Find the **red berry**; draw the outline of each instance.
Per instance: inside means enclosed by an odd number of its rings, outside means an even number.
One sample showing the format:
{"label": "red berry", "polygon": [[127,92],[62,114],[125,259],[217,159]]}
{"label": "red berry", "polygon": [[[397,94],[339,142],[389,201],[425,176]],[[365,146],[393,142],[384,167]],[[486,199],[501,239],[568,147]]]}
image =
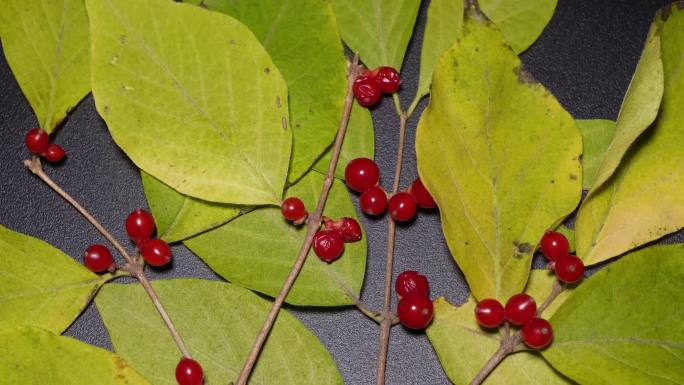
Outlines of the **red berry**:
{"label": "red berry", "polygon": [[390,214],[394,220],[402,222],[407,221],[411,219],[415,216],[416,212],[416,203],[412,195],[406,192],[399,192],[392,196],[389,201],[389,208]]}
{"label": "red berry", "polygon": [[53,163],[58,162],[65,156],[65,152],[62,147],[56,144],[49,144],[46,150],[42,154],[48,161]]}
{"label": "red berry", "polygon": [[202,367],[198,362],[194,360],[189,358],[183,357],[177,365],[175,375],[177,381],[179,385],[202,385],[204,380],[204,376]]}
{"label": "red berry", "polygon": [[313,242],[313,247],[316,254],[320,259],[327,262],[331,262],[340,257],[344,250],[344,240],[339,231],[333,230],[320,230],[315,234]]}
{"label": "red berry", "polygon": [[386,210],[388,203],[386,192],[382,188],[378,186],[372,186],[363,191],[363,192],[360,196],[360,204],[361,210],[365,213],[369,215],[377,215],[381,214]]}
{"label": "red berry", "polygon": [[88,247],[85,251],[83,257],[84,261],[84,265],[90,270],[96,273],[106,272],[113,264],[113,258],[111,253],[107,247],[103,245],[99,244],[95,244]]}
{"label": "red berry", "polygon": [[40,154],[47,150],[49,143],[49,134],[45,131],[38,128],[34,128],[27,133],[24,141],[26,146],[32,153],[36,154]]}
{"label": "red berry", "polygon": [[348,187],[357,192],[362,192],[369,187],[377,185],[379,181],[380,175],[378,166],[373,160],[366,158],[357,158],[350,161],[347,165],[345,171],[345,181]]}
{"label": "red berry", "polygon": [[395,290],[399,296],[404,297],[415,294],[426,297],[429,295],[429,284],[427,278],[415,271],[405,271],[400,273],[395,282]]}
{"label": "red berry", "polygon": [[287,219],[294,222],[303,221],[308,214],[306,210],[303,202],[299,198],[295,197],[291,197],[284,200],[281,205],[281,211],[283,216]]}
{"label": "red berry", "polygon": [[171,258],[171,250],[168,244],[164,241],[160,239],[150,239],[142,242],[140,251],[146,263],[152,266],[158,267],[163,266],[170,262]]}
{"label": "red berry", "polygon": [[145,210],[141,209],[136,209],[130,213],[126,220],[125,224],[126,230],[130,238],[134,240],[136,243],[140,243],[148,239],[150,239],[154,231],[155,223],[151,214]]}
{"label": "red berry", "polygon": [[546,320],[541,318],[533,318],[532,320],[523,325],[521,332],[522,341],[529,347],[533,349],[542,349],[548,346],[551,342],[553,338],[553,330],[550,323]]}
{"label": "red berry", "polygon": [[376,80],[380,85],[381,91],[384,93],[390,94],[397,91],[401,83],[399,73],[393,68],[384,66],[377,69]]}
{"label": "red berry", "polygon": [[504,308],[500,302],[495,299],[489,298],[483,300],[478,303],[475,309],[475,315],[477,320],[483,327],[490,328],[495,328],[500,326],[504,320]]}
{"label": "red berry", "polygon": [[417,205],[422,208],[427,209],[435,208],[437,206],[432,196],[423,184],[420,178],[416,178],[409,188],[409,193],[413,196],[415,200]]}
{"label": "red berry", "polygon": [[380,84],[376,81],[367,76],[361,75],[355,81],[353,87],[353,92],[357,100],[362,106],[369,107],[375,105],[380,100],[382,92]]}
{"label": "red berry", "polygon": [[354,218],[344,217],[336,221],[328,220],[325,221],[325,226],[326,230],[335,230],[339,232],[342,236],[345,242],[354,242],[358,241],[362,239],[362,231],[360,225]]}
{"label": "red berry", "polygon": [[433,317],[433,306],[432,302],[428,297],[414,294],[402,298],[399,302],[397,309],[397,314],[400,322],[406,327],[412,329],[423,329],[430,323]]}
{"label": "red berry", "polygon": [[540,242],[540,248],[542,252],[546,257],[549,261],[555,261],[569,254],[569,243],[566,237],[560,233],[550,230],[545,233]]}
{"label": "red berry", "polygon": [[558,279],[564,282],[569,283],[574,283],[582,279],[584,272],[584,265],[581,259],[573,255],[569,255],[559,259],[555,261],[554,266],[555,273]]}
{"label": "red berry", "polygon": [[527,294],[521,293],[512,296],[505,305],[505,319],[509,322],[515,325],[522,325],[530,321],[535,317],[537,308],[535,300]]}

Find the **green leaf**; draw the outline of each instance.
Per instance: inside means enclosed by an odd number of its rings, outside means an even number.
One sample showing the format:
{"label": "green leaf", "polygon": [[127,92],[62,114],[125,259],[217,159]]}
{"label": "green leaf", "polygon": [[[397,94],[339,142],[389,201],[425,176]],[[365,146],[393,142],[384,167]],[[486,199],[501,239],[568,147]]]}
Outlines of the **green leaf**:
{"label": "green leaf", "polygon": [[582,157],[583,175],[583,189],[587,190],[592,188],[597,173],[600,166],[604,160],[606,153],[612,141],[616,126],[616,122],[610,120],[598,119],[585,120],[579,119],[575,123],[582,133],[584,149]]}
{"label": "green leaf", "polygon": [[[271,307],[271,303],[242,288],[223,282],[192,279],[177,279],[152,282],[180,334],[184,337],[192,356],[202,364],[208,384],[226,384],[236,379],[258,332]],[[127,285],[116,284],[107,286],[97,298],[96,302],[109,333],[116,351],[125,358],[138,370],[153,381],[155,385],[177,385],[172,374],[179,358],[179,352],[158,314],[139,284]],[[283,309],[280,314],[260,356],[250,380],[250,384],[343,384],[342,380],[333,360],[321,342],[293,316]]]}
{"label": "green leaf", "polygon": [[91,24],[93,88],[97,109],[107,123],[114,140],[139,167],[181,193],[205,200],[232,204],[279,204],[285,182],[290,154],[291,132],[288,122],[288,100],[285,82],[265,50],[253,34],[242,24],[231,17],[190,5],[164,0],[86,0]]}
{"label": "green leaf", "polygon": [[[501,339],[500,333],[480,327],[474,316],[476,300],[471,296],[467,302],[457,308],[441,297],[434,302],[434,319],[426,332],[449,379],[455,384],[468,384],[499,347]],[[508,356],[487,378],[483,384],[488,385],[536,385],[541,383],[551,385],[572,383],[553,369],[535,352],[521,352]],[[531,274],[527,292],[540,303],[550,292],[555,277],[544,270],[534,270]],[[561,294],[548,310],[544,312],[544,317],[549,317],[562,301],[569,297],[569,292]]]}
{"label": "green leaf", "polygon": [[389,66],[399,70],[402,65],[407,45],[412,35],[415,22],[420,4],[420,0],[329,0],[333,7],[339,26],[342,38],[353,52],[359,53],[361,61],[369,68],[375,68],[379,66]]}
{"label": "green leaf", "polygon": [[507,41],[516,53],[520,53],[524,51],[537,40],[553,16],[556,6],[558,0],[479,0],[479,5],[488,18],[500,27]]}
{"label": "green leaf", "polygon": [[39,239],[27,236],[0,226],[0,310],[0,322],[4,327],[23,324],[28,324],[60,333],[70,325],[87,305],[100,287],[113,276],[109,275],[99,276],[93,273],[64,253]]}
{"label": "green leaf", "polygon": [[330,5],[318,0],[301,0],[293,1],[271,0],[250,1],[206,0],[203,4],[209,8],[223,12],[237,19],[251,29],[264,46],[288,84],[290,112],[290,121],[294,138],[289,175],[290,182],[296,180],[309,170],[333,140],[341,117],[346,93],[346,61],[335,18]]}
{"label": "green leaf", "polygon": [[[660,113],[654,126],[642,135],[630,148],[613,176],[597,190],[592,191],[579,210],[576,223],[577,253],[587,264],[594,264],[611,258],[684,227],[684,197],[681,193],[681,187],[684,180],[684,170],[681,166],[684,162],[684,127],[681,123],[684,119],[684,70],[684,11],[679,11],[673,5],[669,18],[663,27],[661,35],[665,85]],[[615,137],[621,129],[619,121]]]}
{"label": "green leaf", "polygon": [[[370,112],[367,108],[361,106],[356,102],[354,102],[343,144],[340,153],[338,164],[335,173],[335,177],[344,180],[346,166],[351,160],[361,157],[372,159],[374,158],[374,133],[373,124]],[[332,147],[325,154],[314,166],[314,170],[326,175],[331,157]]]}
{"label": "green leaf", "polygon": [[141,175],[145,193],[157,226],[157,236],[168,242],[176,242],[190,237],[207,230],[215,228],[227,222],[240,214],[240,206],[205,201],[182,194],[176,191],[145,172],[141,170]]}
{"label": "green leaf", "polygon": [[97,348],[74,339],[53,334],[48,331],[36,328],[23,327],[0,330],[0,375],[4,384],[40,385],[149,385],[150,383],[133,369],[120,357],[103,349]]}
{"label": "green leaf", "polygon": [[492,24],[466,19],[463,36],[457,44],[445,53],[435,69],[430,104],[424,112],[417,128],[416,150],[420,177],[440,207],[443,231],[451,252],[463,272],[475,297],[479,299],[491,297],[504,301],[525,287],[535,247],[546,229],[553,228],[576,207],[581,195],[581,168],[579,160],[582,149],[581,137],[572,118],[542,85],[530,82],[529,75],[521,73],[519,58],[503,44],[503,36]]}
{"label": "green leaf", "polygon": [[550,320],[554,328],[554,342],[542,354],[553,366],[579,383],[588,385],[609,384],[639,385],[684,384],[684,372],[681,367],[684,354],[684,329],[682,323],[684,308],[681,301],[684,296],[684,245],[680,245],[657,246],[639,250],[604,268],[578,287],[575,292],[557,311]]}
{"label": "green leaf", "polygon": [[49,133],[53,131],[66,116],[90,90],[90,73],[88,20],[83,0],[6,0],[0,8],[0,33],[5,56],[20,87],[31,105],[41,127]]}
{"label": "green leaf", "polygon": [[[290,271],[303,242],[306,232],[306,226],[296,227],[284,219],[279,208],[261,208],[242,216],[216,229],[185,241],[186,245],[217,273],[233,283],[275,297]],[[311,249],[304,266],[286,300],[289,304],[317,306],[340,306],[354,304],[353,300],[349,298],[348,292],[359,295],[363,282],[366,264],[367,245],[365,238],[358,242],[345,244],[344,254],[336,261],[329,264],[320,260]],[[355,209],[343,182],[335,180],[327,201],[324,214],[332,219],[346,216],[356,218]],[[321,191],[324,177],[318,173],[310,173],[287,191],[287,196],[298,196],[310,211],[314,209]]]}

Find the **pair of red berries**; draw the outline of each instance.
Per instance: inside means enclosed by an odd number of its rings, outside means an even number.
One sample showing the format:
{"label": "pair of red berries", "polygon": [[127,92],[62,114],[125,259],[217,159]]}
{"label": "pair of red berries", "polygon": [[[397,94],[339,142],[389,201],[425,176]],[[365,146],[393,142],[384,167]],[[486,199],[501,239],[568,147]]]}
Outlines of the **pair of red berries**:
{"label": "pair of red berries", "polygon": [[365,70],[362,75],[358,76],[355,80],[353,87],[353,92],[358,102],[363,106],[369,107],[378,103],[383,93],[387,94],[391,94],[397,91],[401,83],[400,75],[397,70],[391,67],[382,66],[372,70]]}
{"label": "pair of red berries", "polygon": [[58,162],[64,158],[65,152],[61,146],[53,143],[49,143],[49,134],[45,131],[39,128],[35,128],[30,130],[25,137],[24,143],[29,150],[36,155],[42,156],[50,162]]}
{"label": "pair of red berries", "polygon": [[196,361],[190,358],[184,357],[183,356],[177,365],[175,373],[176,379],[179,385],[202,385],[204,381],[204,375],[203,370],[200,364]]}
{"label": "pair of red berries", "polygon": [[550,261],[549,268],[553,269],[558,279],[563,282],[571,284],[577,282],[583,278],[585,268],[581,259],[574,255],[570,254],[569,243],[566,237],[560,233],[550,230],[545,233],[540,242],[540,248],[545,257]]}
{"label": "pair of red berries", "polygon": [[433,318],[433,306],[432,302],[429,298],[429,285],[426,277],[415,271],[403,271],[397,278],[395,282],[395,289],[400,299],[397,308],[397,314],[400,322],[406,327],[412,329],[423,329],[429,325]]}
{"label": "pair of red berries", "polygon": [[479,302],[475,309],[475,315],[478,322],[485,328],[497,328],[505,321],[513,325],[522,326],[521,334],[521,338],[524,343],[531,348],[536,349],[542,349],[548,346],[551,342],[553,338],[553,330],[549,322],[543,318],[537,317],[537,306],[535,300],[527,294],[521,293],[512,296],[507,302],[504,308],[500,302],[492,298],[485,299]]}

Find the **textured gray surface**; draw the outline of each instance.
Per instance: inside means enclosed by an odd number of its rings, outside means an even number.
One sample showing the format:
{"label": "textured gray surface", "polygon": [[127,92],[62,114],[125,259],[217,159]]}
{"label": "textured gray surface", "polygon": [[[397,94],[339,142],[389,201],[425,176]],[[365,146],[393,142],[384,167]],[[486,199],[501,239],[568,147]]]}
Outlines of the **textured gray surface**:
{"label": "textured gray surface", "polygon": [[[635,67],[652,17],[656,9],[668,1],[662,0],[560,0],[555,15],[539,41],[522,56],[527,69],[553,92],[565,107],[577,118],[615,118],[623,95]],[[89,244],[105,241],[100,234],[63,201],[24,169],[20,162],[28,156],[21,143],[25,132],[36,125],[36,120],[10,72],[4,57],[0,57],[0,165],[0,224],[45,240],[77,259]],[[127,239],[122,225],[128,211],[146,204],[137,169],[113,143],[102,120],[96,114],[92,98],[88,96],[74,111],[54,138],[68,151],[68,158],[63,164],[49,168],[49,173],[120,239]],[[354,309],[315,311],[304,309],[289,309],[319,336],[332,353],[347,384],[373,384],[374,379],[379,328]],[[453,303],[462,303],[468,295],[468,289],[458,268],[450,257],[441,233],[438,214],[421,212],[413,223],[400,226],[397,232],[395,275],[406,269],[418,270],[428,276],[434,297],[444,295]],[[387,384],[449,384],[424,333],[413,333],[397,326],[392,332]],[[363,298],[372,308],[379,308],[382,303],[386,225],[384,221],[364,219],[371,246]],[[390,100],[386,99],[373,112],[376,134],[376,158],[384,175],[383,184],[389,188],[397,144],[398,121]],[[175,259],[172,269],[151,272],[152,278],[193,277],[219,279],[211,270],[183,246],[173,248]],[[425,20],[425,0],[402,72],[404,81],[401,95],[404,105],[408,105],[416,87],[422,36]],[[95,307],[91,305],[66,333],[94,345],[111,348],[110,341]],[[405,160],[401,186],[406,186],[416,177],[415,154],[412,145],[419,113],[426,104],[424,100],[409,125]],[[667,237],[668,242],[682,241],[682,234]]]}

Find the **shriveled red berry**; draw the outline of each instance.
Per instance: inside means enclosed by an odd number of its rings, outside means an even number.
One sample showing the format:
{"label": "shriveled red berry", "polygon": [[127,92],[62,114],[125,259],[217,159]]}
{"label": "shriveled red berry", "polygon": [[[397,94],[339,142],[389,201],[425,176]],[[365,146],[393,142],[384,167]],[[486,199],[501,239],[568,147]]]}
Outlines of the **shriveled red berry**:
{"label": "shriveled red berry", "polygon": [[532,320],[535,316],[537,308],[535,300],[531,296],[521,293],[512,296],[506,303],[504,312],[505,314],[505,319],[509,322],[515,325],[522,325]]}
{"label": "shriveled red berry", "polygon": [[367,76],[361,75],[355,81],[353,87],[353,92],[357,100],[362,106],[369,107],[375,105],[380,100],[382,93],[381,84]]}
{"label": "shriveled red berry", "polygon": [[386,210],[388,203],[386,192],[381,187],[377,186],[371,186],[362,192],[359,199],[360,203],[361,210],[365,213],[369,215],[377,215],[381,214]]}
{"label": "shriveled red berry", "polygon": [[353,218],[348,217],[344,217],[340,219],[335,221],[331,220],[325,220],[325,226],[326,230],[335,230],[339,232],[342,236],[345,242],[354,242],[358,241],[362,239],[362,232],[361,227],[357,221]]}
{"label": "shriveled red berry", "polygon": [[150,213],[143,209],[138,208],[130,213],[125,222],[126,230],[130,238],[134,240],[138,244],[148,239],[150,239],[154,231],[155,225],[154,219]]}
{"label": "shriveled red berry", "polygon": [[401,84],[400,77],[398,71],[391,67],[384,66],[378,68],[376,75],[376,81],[380,84],[381,92],[389,94],[396,92]]}
{"label": "shriveled red berry", "polygon": [[551,261],[555,261],[569,254],[569,243],[567,239],[563,234],[550,230],[545,233],[540,242],[540,249],[547,259]]}
{"label": "shriveled red berry", "polygon": [[348,187],[357,192],[362,192],[367,188],[378,184],[380,176],[379,168],[373,160],[366,158],[357,158],[350,161],[347,165],[345,171],[345,181]]}
{"label": "shriveled red berry", "polygon": [[308,214],[305,207],[304,203],[299,198],[295,197],[289,197],[282,202],[281,207],[281,212],[284,217],[288,220],[295,222],[304,220]]}
{"label": "shriveled red berry", "polygon": [[406,192],[399,192],[392,196],[389,201],[389,210],[390,214],[395,221],[403,222],[411,219],[415,216],[416,212],[416,203],[412,195]]}
{"label": "shriveled red berry", "polygon": [[533,349],[542,349],[548,346],[551,342],[553,338],[553,330],[551,324],[546,320],[542,318],[533,318],[532,320],[524,324],[521,331],[521,337],[523,342],[529,347]]}
{"label": "shriveled red berry", "polygon": [[437,206],[432,196],[423,184],[420,178],[416,178],[412,183],[409,189],[409,193],[413,196],[415,200],[417,205],[422,208],[427,209],[435,208]]}
{"label": "shriveled red berry", "polygon": [[397,314],[400,322],[406,327],[412,329],[422,329],[428,326],[433,317],[433,305],[431,300],[425,296],[414,294],[402,298],[399,302],[397,309]]}
{"label": "shriveled red berry", "polygon": [[554,266],[554,270],[557,277],[560,280],[567,283],[574,283],[582,279],[585,268],[582,260],[574,255],[569,255],[555,261]]}
{"label": "shriveled red berry", "polygon": [[152,266],[158,267],[163,266],[170,262],[172,256],[170,247],[166,242],[160,239],[149,239],[142,242],[140,251],[146,263]]}
{"label": "shriveled red berry", "polygon": [[420,295],[426,297],[429,295],[429,285],[427,277],[415,271],[405,271],[399,274],[395,282],[395,290],[399,296],[404,297],[415,294],[416,295]]}
{"label": "shriveled red berry", "polygon": [[42,153],[48,149],[49,143],[49,134],[45,131],[39,128],[32,129],[26,134],[24,142],[29,151],[37,155]]}
{"label": "shriveled red berry", "polygon": [[495,328],[500,326],[504,320],[504,308],[502,304],[495,299],[489,298],[483,300],[478,303],[475,309],[475,315],[477,320],[483,327],[490,328]]}
{"label": "shriveled red berry", "polygon": [[339,231],[333,230],[320,230],[314,235],[313,244],[314,251],[320,259],[327,262],[331,262],[340,257],[344,250],[344,240]]}
{"label": "shriveled red berry", "polygon": [[203,370],[200,364],[197,361],[183,356],[177,365],[175,373],[176,379],[179,385],[202,385],[204,380]]}
{"label": "shriveled red berry", "polygon": [[54,163],[62,160],[65,155],[65,152],[62,147],[56,144],[50,143],[42,155],[50,162]]}
{"label": "shriveled red berry", "polygon": [[96,273],[106,272],[113,264],[113,258],[111,253],[107,247],[103,245],[99,244],[95,244],[88,247],[85,251],[83,257],[84,261],[84,265],[90,270]]}

